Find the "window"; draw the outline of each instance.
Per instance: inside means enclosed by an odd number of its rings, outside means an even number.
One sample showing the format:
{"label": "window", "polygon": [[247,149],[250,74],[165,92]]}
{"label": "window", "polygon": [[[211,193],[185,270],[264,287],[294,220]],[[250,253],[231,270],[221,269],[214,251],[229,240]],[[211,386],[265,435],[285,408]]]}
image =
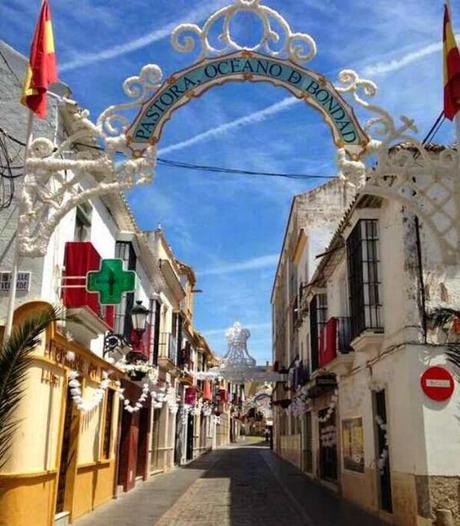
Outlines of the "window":
{"label": "window", "polygon": [[360,220],[355,227],[347,240],[348,275],[350,300],[351,328],[351,337],[355,338],[365,329],[383,330],[381,295],[381,283],[379,277],[379,253],[378,220]]}
{"label": "window", "polygon": [[310,303],[310,333],[311,359],[312,371],[316,370],[319,366],[319,346],[321,330],[325,325],[327,321],[327,294],[316,294]]}
{"label": "window", "polygon": [[[121,303],[117,306],[116,311],[114,333],[121,335],[123,335],[129,342],[131,338],[132,326],[130,312],[134,304],[134,292],[123,294]],[[136,270],[136,256],[132,244],[129,242],[125,242],[117,241],[115,251],[115,257],[121,259],[123,263],[124,270]]]}
{"label": "window", "polygon": [[153,364],[157,365],[158,363],[159,350],[160,338],[160,317],[161,305],[158,300],[153,300],[151,309],[153,312]]}
{"label": "window", "polygon": [[104,425],[103,448],[103,459],[110,459],[111,442],[112,436],[112,429],[113,409],[114,391],[111,389],[107,389],[107,401],[105,419]]}
{"label": "window", "polygon": [[298,286],[297,281],[298,281],[297,276],[297,268],[294,262],[290,262],[289,268],[290,272],[289,294],[289,302],[292,303],[295,299],[297,295]]}
{"label": "window", "polygon": [[82,242],[86,241],[90,241],[92,208],[89,203],[82,203],[76,207],[75,225],[74,236],[74,241],[78,241]]}

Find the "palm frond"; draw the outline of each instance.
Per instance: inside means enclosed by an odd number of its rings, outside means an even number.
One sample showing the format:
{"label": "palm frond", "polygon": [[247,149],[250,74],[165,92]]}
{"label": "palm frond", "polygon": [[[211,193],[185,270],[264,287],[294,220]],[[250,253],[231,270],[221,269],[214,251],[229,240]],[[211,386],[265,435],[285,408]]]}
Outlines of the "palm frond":
{"label": "palm frond", "polygon": [[446,351],[447,359],[450,363],[454,365],[458,370],[457,372],[457,376],[460,376],[459,371],[460,373],[460,343],[453,343],[448,346],[448,350]]}
{"label": "palm frond", "polygon": [[429,314],[428,312],[427,318],[432,328],[443,328],[448,324],[452,323],[453,319],[460,316],[460,311],[451,308],[439,307],[435,307]]}
{"label": "palm frond", "polygon": [[14,416],[14,412],[17,408],[24,391],[24,380],[30,361],[30,354],[39,341],[39,337],[51,322],[62,319],[63,312],[58,308],[49,307],[35,313],[26,319],[18,326],[14,328],[10,337],[0,348],[0,468],[5,464],[7,454],[11,446],[13,434],[19,422]]}

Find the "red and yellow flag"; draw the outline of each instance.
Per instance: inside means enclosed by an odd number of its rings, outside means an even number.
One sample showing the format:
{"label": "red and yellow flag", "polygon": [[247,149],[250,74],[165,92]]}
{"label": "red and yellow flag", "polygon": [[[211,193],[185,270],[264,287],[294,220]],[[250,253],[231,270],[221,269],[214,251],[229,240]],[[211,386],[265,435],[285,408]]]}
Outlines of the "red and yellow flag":
{"label": "red and yellow flag", "polygon": [[444,113],[446,118],[452,120],[460,109],[460,54],[452,28],[448,8],[445,4],[443,36],[444,48]]}
{"label": "red and yellow flag", "polygon": [[49,85],[57,81],[57,73],[53,34],[50,8],[47,0],[43,0],[42,6],[31,47],[30,57],[21,98],[21,103],[28,107],[34,113],[41,118],[46,117],[47,99],[47,90]]}

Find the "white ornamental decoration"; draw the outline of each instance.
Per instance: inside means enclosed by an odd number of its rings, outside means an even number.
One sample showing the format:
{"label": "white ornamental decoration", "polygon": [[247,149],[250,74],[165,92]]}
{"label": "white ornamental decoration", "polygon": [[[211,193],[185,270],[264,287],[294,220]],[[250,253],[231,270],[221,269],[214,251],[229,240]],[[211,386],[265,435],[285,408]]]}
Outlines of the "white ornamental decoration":
{"label": "white ornamental decoration", "polygon": [[123,406],[126,411],[130,413],[135,413],[140,411],[148,397],[149,393],[149,384],[144,382],[141,394],[136,402],[135,401],[133,405],[129,400],[124,397],[124,389],[120,388],[118,389],[120,400],[124,401],[123,402]]}
{"label": "white ornamental decoration", "polygon": [[[129,101],[106,108],[93,124],[88,113],[70,99],[62,99],[70,123],[71,135],[56,147],[46,138],[39,137],[32,141],[25,164],[25,174],[19,205],[17,247],[19,256],[39,257],[46,254],[50,238],[61,219],[81,202],[106,194],[128,190],[134,186],[149,183],[153,180],[157,157],[157,140],[146,143],[141,150],[135,148],[126,133],[131,124],[132,112],[139,109],[171,80],[164,82],[161,68],[156,63],[143,66],[139,75],[128,78],[122,86]],[[357,107],[370,114],[363,128],[368,140],[357,153],[347,152],[342,141],[337,141],[337,164],[344,191],[349,187],[354,192],[363,192],[399,202],[418,216],[431,232],[446,264],[457,264],[460,260],[458,241],[460,237],[460,201],[459,152],[449,146],[437,151],[430,150],[417,139],[415,122],[404,115],[397,122],[389,112],[372,102],[377,93],[377,85],[368,79],[363,79],[353,70],[345,69],[338,74],[337,92],[353,107]],[[201,27],[196,24],[182,24],[172,31],[171,39],[173,47],[180,52],[198,51],[196,61],[210,59],[234,52],[259,53],[267,57],[300,65],[310,62],[316,56],[316,43],[310,35],[293,31],[287,21],[275,10],[263,4],[261,0],[235,0],[210,16]],[[235,27],[240,13],[252,15],[260,24],[262,31],[257,43],[249,46],[240,41]]]}
{"label": "white ornamental decoration", "polygon": [[81,384],[78,379],[79,373],[75,371],[71,371],[69,374],[69,384],[71,397],[78,410],[83,413],[89,413],[99,406],[103,399],[106,391],[110,383],[109,374],[105,371],[102,373],[103,379],[97,389],[93,393],[90,399],[85,400],[82,396]]}
{"label": "white ornamental decoration", "polygon": [[[305,63],[313,59],[316,54],[316,43],[309,34],[293,32],[287,21],[276,11],[269,7],[262,4],[260,0],[235,0],[233,4],[228,5],[211,15],[202,28],[195,24],[188,23],[179,25],[172,33],[171,40],[173,47],[180,52],[189,52],[194,50],[198,43],[200,47],[200,52],[196,61],[221,56],[234,51],[245,49],[256,52],[260,52],[272,57],[289,59],[298,64]],[[262,33],[258,42],[250,47],[238,42],[232,31],[232,23],[237,15],[242,12],[251,14],[261,23]],[[215,39],[215,44],[211,43],[213,29],[218,29],[219,33]]]}

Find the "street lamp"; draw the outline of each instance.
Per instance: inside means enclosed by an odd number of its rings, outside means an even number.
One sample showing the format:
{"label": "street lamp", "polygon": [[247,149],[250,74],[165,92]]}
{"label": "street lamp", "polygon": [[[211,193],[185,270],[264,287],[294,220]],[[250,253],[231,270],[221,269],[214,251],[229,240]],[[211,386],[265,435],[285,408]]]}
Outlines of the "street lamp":
{"label": "street lamp", "polygon": [[150,312],[147,308],[143,306],[141,300],[137,300],[135,305],[130,312],[132,326],[135,336],[133,339],[133,350],[127,354],[126,358],[128,362],[141,361],[147,361],[147,359],[143,352],[139,349],[142,338],[142,336],[146,329],[147,320]]}
{"label": "street lamp", "polygon": [[143,306],[141,300],[137,300],[136,305],[132,308],[130,313],[132,324],[133,330],[137,333],[140,338],[146,329],[146,325],[148,316],[150,312],[147,308]]}

